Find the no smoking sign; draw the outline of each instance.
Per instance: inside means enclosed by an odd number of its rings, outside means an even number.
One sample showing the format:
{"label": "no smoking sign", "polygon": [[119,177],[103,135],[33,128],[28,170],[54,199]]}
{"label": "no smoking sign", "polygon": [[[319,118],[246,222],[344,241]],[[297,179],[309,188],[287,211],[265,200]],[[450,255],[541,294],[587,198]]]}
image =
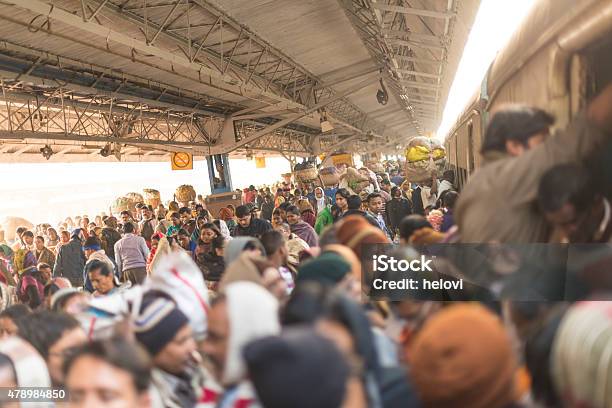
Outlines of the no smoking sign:
{"label": "no smoking sign", "polygon": [[172,170],[193,170],[193,155],[189,153],[181,152],[177,152],[172,154],[171,158]]}

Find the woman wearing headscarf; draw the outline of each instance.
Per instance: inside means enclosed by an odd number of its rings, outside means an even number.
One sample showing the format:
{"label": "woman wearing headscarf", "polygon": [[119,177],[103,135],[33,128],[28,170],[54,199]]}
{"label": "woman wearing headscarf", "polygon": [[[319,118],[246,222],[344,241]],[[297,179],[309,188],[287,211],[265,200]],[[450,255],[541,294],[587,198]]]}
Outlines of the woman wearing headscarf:
{"label": "woman wearing headscarf", "polygon": [[[12,388],[26,388],[30,387],[47,389],[52,385],[46,363],[30,343],[18,337],[14,336],[0,342],[0,386]],[[51,408],[55,405],[50,402],[37,402],[35,401],[24,404],[17,403],[17,406],[25,406],[33,408]]]}
{"label": "woman wearing headscarf", "polygon": [[50,249],[54,251],[55,251],[55,247],[56,247],[60,240],[60,238],[55,228],[49,227],[46,231],[47,241],[46,246]]}
{"label": "woman wearing headscarf", "polygon": [[324,190],[320,187],[316,187],[314,191],[314,195],[310,198],[310,202],[314,210],[317,215],[322,211],[328,206],[332,204],[330,197],[326,196]]}
{"label": "woman wearing headscarf", "polygon": [[21,249],[15,252],[14,261],[19,279],[17,286],[17,295],[20,302],[28,305],[31,309],[35,309],[42,304],[44,297],[44,286],[39,272],[36,268],[37,263],[35,255],[30,251],[25,249]]}
{"label": "woman wearing headscarf", "polygon": [[224,221],[227,225],[228,228],[230,232],[231,233],[236,226],[236,222],[234,218],[234,210],[228,206],[228,207],[221,208],[219,211],[219,219]]}
{"label": "woman wearing headscarf", "polygon": [[306,199],[300,199],[297,204],[299,209],[302,220],[314,228],[316,220],[315,212],[310,202]]}

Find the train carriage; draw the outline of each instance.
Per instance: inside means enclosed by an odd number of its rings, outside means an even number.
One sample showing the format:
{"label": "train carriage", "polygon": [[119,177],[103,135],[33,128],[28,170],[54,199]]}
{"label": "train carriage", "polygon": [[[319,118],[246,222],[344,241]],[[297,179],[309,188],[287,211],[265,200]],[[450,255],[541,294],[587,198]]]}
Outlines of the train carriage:
{"label": "train carriage", "polygon": [[516,32],[509,43],[497,56],[491,65],[477,93],[470,101],[447,136],[445,142],[448,154],[448,166],[455,171],[458,188],[466,183],[471,173],[482,164],[480,150],[488,118],[503,105],[510,103],[523,103],[542,108],[554,114],[557,119],[556,126],[566,126],[571,117],[585,107],[588,101],[612,80],[612,0],[542,0],[536,4],[530,14]]}

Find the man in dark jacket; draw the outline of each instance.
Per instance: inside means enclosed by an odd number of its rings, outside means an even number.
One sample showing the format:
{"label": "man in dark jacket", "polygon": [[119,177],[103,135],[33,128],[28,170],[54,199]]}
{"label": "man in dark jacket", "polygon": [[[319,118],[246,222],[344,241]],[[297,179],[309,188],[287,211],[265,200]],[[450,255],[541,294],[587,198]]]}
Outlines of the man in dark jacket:
{"label": "man in dark jacket", "polygon": [[245,204],[237,207],[235,212],[238,224],[233,231],[233,236],[249,236],[258,238],[265,232],[272,229],[272,225],[267,220],[252,217],[250,210]]}
{"label": "man in dark jacket", "polygon": [[114,248],[115,243],[121,239],[121,235],[117,229],[117,222],[116,218],[111,216],[103,220],[105,226],[102,230],[100,239],[102,248],[107,256],[111,259],[115,259],[115,255]]}
{"label": "man in dark jacket", "polygon": [[374,217],[361,209],[362,205],[362,201],[358,195],[352,195],[347,199],[348,209],[342,216],[342,218],[351,215],[358,215],[363,217],[373,226],[380,228],[380,226]]}
{"label": "man in dark jacket", "polygon": [[272,196],[273,195],[268,194],[264,196],[264,200],[260,207],[261,209],[261,218],[267,220],[267,221],[271,221],[274,208],[274,200]]}
{"label": "man in dark jacket", "polygon": [[412,213],[412,207],[410,201],[403,197],[399,187],[395,186],[391,190],[392,199],[386,204],[386,212],[388,224],[388,228],[395,234],[397,233],[401,220]]}
{"label": "man in dark jacket", "polygon": [[72,234],[71,239],[68,243],[61,246],[57,255],[53,275],[55,277],[65,277],[70,281],[73,287],[79,287],[83,286],[83,272],[86,259],[82,247],[84,240],[84,236],[81,229],[75,229]]}

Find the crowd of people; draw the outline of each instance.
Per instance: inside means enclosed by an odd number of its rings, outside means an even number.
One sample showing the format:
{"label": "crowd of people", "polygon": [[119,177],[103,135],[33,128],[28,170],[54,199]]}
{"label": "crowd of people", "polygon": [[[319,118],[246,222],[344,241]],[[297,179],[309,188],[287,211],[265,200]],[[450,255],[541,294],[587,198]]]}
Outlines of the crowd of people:
{"label": "crowd of people", "polygon": [[[144,203],[115,215],[80,216],[54,227],[47,224],[17,229],[15,242],[0,242],[0,387],[52,387],[67,390],[67,406],[269,408],[449,407],[470,408],[569,407],[606,408],[612,406],[612,336],[612,301],[595,301],[611,289],[605,256],[582,283],[581,298],[558,302],[525,302],[509,300],[447,302],[437,299],[371,300],[361,263],[365,244],[390,244],[408,257],[417,256],[421,245],[444,243],[609,243],[612,231],[604,158],[612,135],[612,85],[564,130],[549,136],[554,119],[543,110],[522,106],[500,110],[490,120],[482,149],[485,164],[475,172],[465,186],[456,185],[452,168],[419,184],[406,179],[401,165],[390,160],[378,175],[365,167],[359,170],[370,182],[358,191],[345,183],[330,188],[311,183],[283,183],[242,190],[242,206],[229,205],[212,214],[202,200],[153,207]],[[471,271],[461,271],[468,279]]]}

